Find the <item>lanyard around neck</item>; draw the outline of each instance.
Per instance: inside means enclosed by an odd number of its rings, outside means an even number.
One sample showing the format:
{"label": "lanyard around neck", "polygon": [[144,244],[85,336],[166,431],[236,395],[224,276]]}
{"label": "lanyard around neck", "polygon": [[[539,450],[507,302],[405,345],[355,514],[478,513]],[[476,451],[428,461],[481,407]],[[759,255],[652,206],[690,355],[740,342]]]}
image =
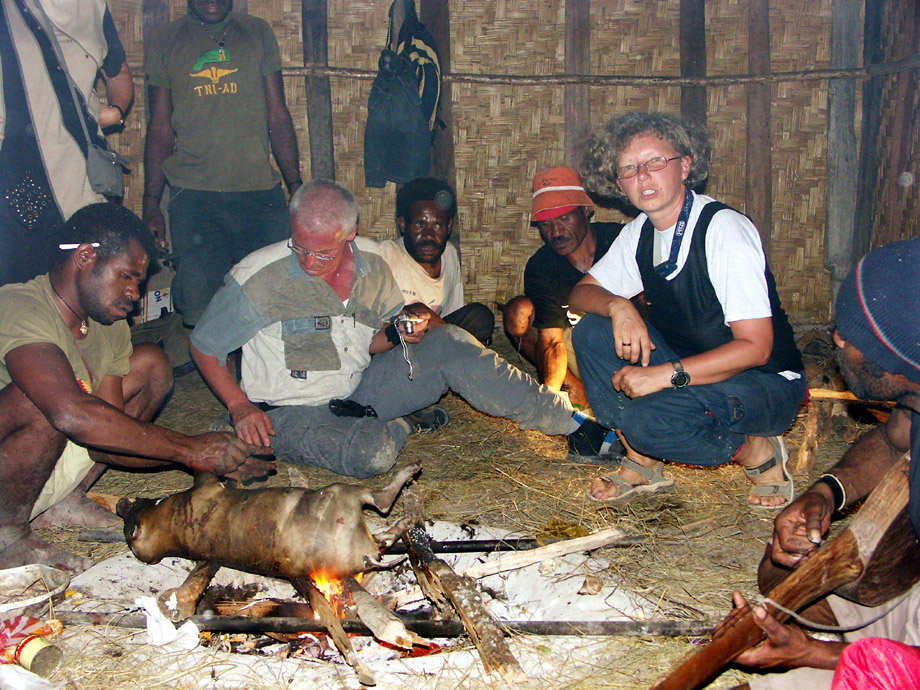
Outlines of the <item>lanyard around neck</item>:
{"label": "lanyard around neck", "polygon": [[694,194],[690,189],[686,189],[684,203],[678,218],[671,244],[670,254],[668,260],[655,266],[654,269],[659,276],[666,278],[672,274],[677,268],[677,260],[683,237],[688,221],[693,202]]}

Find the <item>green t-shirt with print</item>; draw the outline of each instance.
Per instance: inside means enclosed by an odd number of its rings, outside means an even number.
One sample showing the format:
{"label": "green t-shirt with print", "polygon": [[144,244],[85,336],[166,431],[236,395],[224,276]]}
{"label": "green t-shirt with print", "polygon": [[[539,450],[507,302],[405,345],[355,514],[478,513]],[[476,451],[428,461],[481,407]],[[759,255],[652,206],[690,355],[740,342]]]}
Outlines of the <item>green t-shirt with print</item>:
{"label": "green t-shirt with print", "polygon": [[125,376],[129,373],[132,348],[129,327],[124,319],[107,326],[90,319],[87,337],[78,344],[53,302],[49,277],[45,274],[25,283],[10,284],[0,287],[0,390],[13,381],[6,366],[6,356],[11,350],[24,345],[36,343],[49,343],[57,346],[64,352],[82,389],[87,392],[95,391],[106,375]]}
{"label": "green t-shirt with print", "polygon": [[271,28],[264,20],[245,14],[231,13],[221,23],[206,24],[189,14],[167,25],[152,37],[145,52],[145,68],[149,85],[171,89],[172,111],[171,121],[176,137],[176,151],[164,162],[164,172],[171,186],[208,191],[252,191],[270,189],[280,181],[280,174],[272,167],[264,77],[281,69],[279,48]]}

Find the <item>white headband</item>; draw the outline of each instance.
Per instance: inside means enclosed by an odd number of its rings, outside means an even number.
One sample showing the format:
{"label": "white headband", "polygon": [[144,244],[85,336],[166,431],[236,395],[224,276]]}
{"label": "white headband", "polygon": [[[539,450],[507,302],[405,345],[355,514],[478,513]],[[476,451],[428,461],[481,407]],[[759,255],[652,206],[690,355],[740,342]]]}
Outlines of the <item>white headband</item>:
{"label": "white headband", "polygon": [[551,186],[549,187],[545,187],[533,192],[533,197],[534,199],[539,195],[545,192],[554,191],[575,191],[586,192],[582,186]]}

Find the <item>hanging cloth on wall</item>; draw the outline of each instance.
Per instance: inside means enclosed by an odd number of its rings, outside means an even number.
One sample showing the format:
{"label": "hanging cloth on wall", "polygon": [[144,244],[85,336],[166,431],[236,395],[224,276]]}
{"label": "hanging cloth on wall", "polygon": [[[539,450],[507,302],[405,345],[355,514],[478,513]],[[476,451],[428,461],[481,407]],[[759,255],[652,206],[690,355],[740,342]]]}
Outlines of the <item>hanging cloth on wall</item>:
{"label": "hanging cloth on wall", "polygon": [[[382,50],[378,64],[378,74],[373,83],[368,102],[368,115],[364,139],[365,183],[367,187],[384,187],[388,180],[398,183],[405,183],[417,177],[427,176],[430,168],[430,152],[441,89],[440,61],[436,45],[430,33],[418,19],[414,0],[395,0],[390,8],[387,47]],[[404,7],[404,18],[397,35],[395,50],[390,48],[394,30],[394,10],[398,2]]]}

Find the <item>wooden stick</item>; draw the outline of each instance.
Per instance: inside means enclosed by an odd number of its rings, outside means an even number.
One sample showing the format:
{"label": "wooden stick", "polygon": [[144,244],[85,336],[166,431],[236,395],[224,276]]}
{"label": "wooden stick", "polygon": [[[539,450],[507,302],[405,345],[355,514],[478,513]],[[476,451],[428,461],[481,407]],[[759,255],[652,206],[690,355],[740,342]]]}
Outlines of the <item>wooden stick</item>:
{"label": "wooden stick", "polygon": [[360,683],[366,686],[376,685],[376,681],[373,675],[362,659],[356,654],[347,635],[343,629],[341,623],[330,605],[323,595],[310,578],[293,578],[291,582],[301,595],[307,596],[312,607],[331,636],[336,646],[343,655],[347,663],[353,668]]}
{"label": "wooden stick", "polygon": [[831,389],[819,388],[813,388],[809,390],[809,396],[815,400],[836,400],[861,404],[871,406],[893,407],[897,404],[893,401],[864,400],[857,397],[850,391],[840,391]]}
{"label": "wooden stick", "polygon": [[408,630],[402,622],[390,611],[371,595],[352,577],[347,577],[344,582],[344,586],[351,596],[356,608],[358,617],[372,632],[375,638],[404,649],[411,649],[413,645],[428,646],[427,642]]}
{"label": "wooden stick", "polygon": [[430,539],[424,529],[414,528],[408,532],[415,555],[423,564],[432,586],[442,592],[449,599],[478,650],[487,673],[498,673],[506,683],[512,683],[525,678],[524,671],[508,647],[501,630],[492,619],[485,607],[474,580],[457,574],[443,560],[439,559],[428,549],[427,544]]}

